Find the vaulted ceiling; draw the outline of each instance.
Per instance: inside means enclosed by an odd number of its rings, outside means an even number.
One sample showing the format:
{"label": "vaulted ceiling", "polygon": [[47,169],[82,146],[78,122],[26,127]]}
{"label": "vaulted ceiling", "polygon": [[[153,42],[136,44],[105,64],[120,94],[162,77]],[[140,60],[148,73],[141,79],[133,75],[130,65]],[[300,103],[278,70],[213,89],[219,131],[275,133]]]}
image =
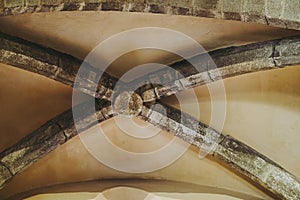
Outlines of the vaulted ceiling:
{"label": "vaulted ceiling", "polygon": [[[124,3],[117,1],[93,2],[89,3],[63,2],[50,5],[48,1],[42,3],[26,2],[26,6],[16,1],[0,2],[0,11],[4,16],[0,17],[0,31],[6,37],[17,38],[22,42],[27,41],[70,56],[75,59],[82,60],[101,42],[117,33],[135,28],[152,27],[166,28],[178,31],[187,35],[199,43],[208,51],[224,49],[234,46],[238,47],[249,44],[289,37],[299,36],[299,1],[285,1],[279,16],[270,13],[278,8],[278,1],[271,5],[264,0],[264,10],[259,9],[247,1],[242,5],[228,5],[228,1],[218,1],[211,3],[196,0],[192,6],[187,1],[171,1],[167,4],[157,1],[142,3],[136,1]],[[238,75],[180,92],[177,97],[171,96],[161,100],[165,103],[195,116],[195,107],[199,107],[201,113],[199,120],[215,128],[219,131],[237,138],[282,166],[296,176],[300,176],[299,160],[300,124],[300,90],[298,86],[300,82],[299,49],[295,49],[294,57],[296,62],[274,69]],[[197,193],[222,194],[220,198],[233,197],[243,199],[271,199],[270,194],[240,174],[236,173],[209,157],[200,160],[197,148],[192,146],[177,160],[167,167],[148,173],[134,174],[117,171],[108,167],[94,158],[82,143],[78,135],[37,160],[14,176],[0,191],[0,198],[16,197],[21,198],[33,194],[59,192],[74,192],[75,197],[78,192],[90,192],[91,196],[82,198],[92,198],[105,189],[121,185],[140,188],[150,192],[171,194],[178,193]],[[0,66],[1,85],[0,90],[1,113],[0,118],[0,151],[7,149],[59,114],[71,108],[72,104],[72,87],[44,75],[24,70],[35,66],[15,66],[11,63],[3,61]],[[153,151],[162,147],[174,137],[165,130],[151,138],[144,140],[130,137],[124,130],[116,125],[115,117],[95,126],[101,126],[105,134],[114,144],[127,151],[139,153]],[[112,63],[106,73],[119,78],[123,74],[138,65],[152,63],[170,64],[181,59],[177,55],[165,51],[150,49],[133,51],[120,57]],[[214,107],[219,105],[226,100],[226,117],[222,129],[218,127],[218,122],[213,119],[218,113]],[[135,122],[150,129],[156,128],[134,117]],[[175,50],[189,48],[182,42],[171,47]],[[227,94],[225,100],[218,86],[221,81]],[[93,138],[93,128],[84,131],[83,135]],[[259,65],[258,59],[254,58],[248,65]],[[197,103],[193,98],[193,91],[196,95]],[[129,79],[134,79],[138,75],[134,74]],[[39,13],[30,13],[33,11],[46,11]],[[157,38],[163,43],[165,39]],[[47,12],[57,10],[63,12]],[[182,99],[179,106],[178,98]],[[119,48],[117,45],[110,48]],[[122,194],[127,193],[125,188]]]}

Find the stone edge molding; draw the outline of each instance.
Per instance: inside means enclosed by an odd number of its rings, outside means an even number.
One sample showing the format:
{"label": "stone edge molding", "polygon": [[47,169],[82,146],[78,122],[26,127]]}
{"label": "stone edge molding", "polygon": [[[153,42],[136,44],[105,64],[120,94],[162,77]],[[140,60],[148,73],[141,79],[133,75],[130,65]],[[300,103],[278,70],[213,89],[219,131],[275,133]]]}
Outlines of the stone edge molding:
{"label": "stone edge molding", "polygon": [[299,12],[300,8],[300,0],[262,0],[258,1],[248,0],[0,0],[0,16],[16,15],[26,13],[48,12],[65,11],[113,11],[132,12],[155,13],[178,15],[182,15],[213,18],[228,20],[233,20],[245,22],[251,22],[289,29],[293,29],[300,30],[300,16]]}

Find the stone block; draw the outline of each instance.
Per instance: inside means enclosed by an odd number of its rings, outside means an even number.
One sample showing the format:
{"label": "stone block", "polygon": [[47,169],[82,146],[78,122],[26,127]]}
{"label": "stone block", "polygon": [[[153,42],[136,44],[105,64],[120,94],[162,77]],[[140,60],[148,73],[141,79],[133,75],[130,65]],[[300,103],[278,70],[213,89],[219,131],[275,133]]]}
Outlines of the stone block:
{"label": "stone block", "polygon": [[50,6],[54,5],[58,5],[64,2],[62,1],[64,0],[41,0],[41,5],[46,5]]}
{"label": "stone block", "polygon": [[38,6],[40,1],[38,0],[26,0],[25,5],[30,7],[34,6]]}
{"label": "stone block", "polygon": [[192,1],[188,0],[169,0],[168,3],[170,6],[178,7],[183,8],[191,8],[192,6]]}
{"label": "stone block", "polygon": [[24,6],[23,1],[24,0],[4,0],[4,7],[7,8],[20,7]]}
{"label": "stone block", "polygon": [[283,4],[284,6],[284,1],[272,0],[265,0],[266,12],[265,14],[267,18],[279,18],[281,15],[282,11],[284,7]]}
{"label": "stone block", "polygon": [[6,167],[0,164],[0,190],[6,182],[10,179],[11,179],[12,176],[9,171]]}
{"label": "stone block", "polygon": [[210,10],[216,10],[217,8],[217,6],[220,1],[221,0],[195,0],[194,5],[195,8],[207,10],[207,9]]}
{"label": "stone block", "polygon": [[294,21],[300,21],[300,1],[298,0],[286,0],[284,5],[284,9],[283,13],[282,18]]}
{"label": "stone block", "polygon": [[243,1],[241,0],[223,0],[222,5],[222,10],[223,12],[236,13],[241,13],[243,8]]}
{"label": "stone block", "polygon": [[263,0],[244,0],[243,11],[243,13],[247,13],[249,16],[253,15],[260,16],[264,16],[265,14],[265,5],[266,7],[265,3],[267,3]]}
{"label": "stone block", "polygon": [[15,145],[13,147],[2,153],[1,158],[1,162],[5,164],[9,168],[13,175],[18,173],[23,170],[48,153],[59,146],[60,144],[64,143],[66,139],[63,132],[59,126],[51,121],[49,121],[41,127],[32,133],[21,140]]}

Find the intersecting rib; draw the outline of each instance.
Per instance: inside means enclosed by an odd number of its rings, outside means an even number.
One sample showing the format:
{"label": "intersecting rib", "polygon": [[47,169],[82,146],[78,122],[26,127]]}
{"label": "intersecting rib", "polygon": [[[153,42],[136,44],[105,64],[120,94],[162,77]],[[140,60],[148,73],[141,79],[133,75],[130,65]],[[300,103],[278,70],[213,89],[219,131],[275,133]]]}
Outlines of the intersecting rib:
{"label": "intersecting rib", "polygon": [[[200,55],[194,58],[200,67],[197,71],[186,60],[171,65],[174,69],[178,70],[178,74],[172,74],[167,70],[159,71],[137,80],[148,81],[146,85],[138,91],[145,103],[141,113],[141,117],[151,123],[173,133],[184,140],[196,146],[203,151],[213,155],[260,184],[277,195],[289,199],[288,194],[292,197],[299,197],[300,191],[300,186],[295,177],[273,162],[246,145],[230,137],[217,132],[208,126],[169,106],[159,103],[167,109],[167,116],[162,115],[155,107],[147,106],[159,99],[182,90],[235,75],[296,64],[300,64],[300,37],[291,38],[237,47],[228,48],[211,52],[210,55],[218,67],[216,70],[207,55]],[[35,131],[11,147],[0,154],[0,187],[6,183],[15,175],[46,154],[76,135],[74,120],[76,121],[80,131],[85,130],[89,127],[113,116],[111,109],[111,95],[115,81],[108,76],[101,77],[99,86],[94,84],[98,73],[86,66],[95,73],[90,83],[90,72],[80,79],[83,85],[78,85],[87,93],[97,98],[108,97],[98,100],[96,111],[103,110],[95,113],[83,104],[74,109],[82,109],[83,117],[78,119],[73,119],[72,109],[51,120]],[[11,42],[2,37],[1,55],[1,61],[23,68],[28,65],[34,68],[27,69],[73,86],[77,70],[81,63],[77,59],[60,54],[62,56],[52,59],[58,63],[51,63],[50,56],[57,56],[56,52],[51,54],[45,48],[40,52],[48,54],[37,54],[33,56],[28,54],[36,51],[35,47],[25,46],[17,42],[9,45],[4,42]],[[98,87],[99,95],[90,92],[89,88]],[[153,77],[162,83],[154,85],[150,82]],[[70,65],[60,65],[65,61],[75,63]],[[262,168],[256,169],[256,163],[260,164]],[[89,117],[96,114],[96,121]],[[179,79],[179,73],[184,76]],[[289,180],[288,184],[283,180]]]}
{"label": "intersecting rib", "polygon": [[158,127],[163,129],[171,133],[189,143],[195,146],[204,154],[210,154],[222,162],[236,171],[248,177],[278,197],[290,200],[300,199],[300,182],[298,178],[288,172],[283,168],[268,158],[253,149],[240,141],[237,140],[228,135],[224,135],[203,123],[184,113],[170,106],[164,104],[160,102],[155,102],[158,104],[150,104],[144,107],[142,112],[139,117]]}

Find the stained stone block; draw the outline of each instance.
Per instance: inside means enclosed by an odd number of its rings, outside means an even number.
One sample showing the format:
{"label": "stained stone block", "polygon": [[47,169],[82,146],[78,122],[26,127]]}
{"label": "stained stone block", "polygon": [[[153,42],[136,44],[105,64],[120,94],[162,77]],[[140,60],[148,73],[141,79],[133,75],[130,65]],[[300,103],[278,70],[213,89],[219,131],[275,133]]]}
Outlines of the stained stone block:
{"label": "stained stone block", "polygon": [[64,130],[65,136],[69,139],[77,135],[77,131],[75,127],[73,118],[72,109],[69,110],[61,114],[59,119],[54,119],[55,122]]}
{"label": "stained stone block", "polygon": [[146,0],[124,0],[126,1],[122,0],[118,0],[121,2],[122,2],[126,3],[124,2],[129,3],[134,3],[136,4],[143,3],[144,5],[145,1]]}
{"label": "stained stone block", "polygon": [[38,0],[26,0],[26,4],[25,2],[26,6],[38,6],[40,1]]}
{"label": "stained stone block", "polygon": [[286,25],[281,27],[291,29],[300,30],[300,21],[294,21],[286,20],[282,20],[284,21],[284,25]]}
{"label": "stained stone block", "polygon": [[50,121],[38,129],[28,136],[19,141],[17,144],[0,154],[0,158],[1,162],[5,164],[9,168],[13,175],[17,174],[17,173],[26,168],[49,152],[56,148],[66,140],[65,136],[64,136],[63,132],[59,126],[51,121]]}
{"label": "stained stone block", "polygon": [[4,7],[6,8],[10,8],[24,6],[23,0],[4,0]]}
{"label": "stained stone block", "polygon": [[209,9],[213,10],[217,9],[217,6],[220,1],[221,0],[195,0],[194,3],[194,7],[202,9]]}
{"label": "stained stone block", "polygon": [[297,39],[292,40],[288,39],[284,39],[277,44],[274,51],[274,60],[277,66],[282,66],[293,63],[299,63],[300,61],[300,39],[296,40]]}
{"label": "stained stone block", "polygon": [[241,14],[243,9],[243,5],[242,1],[238,0],[224,0],[222,5],[222,9],[221,9],[223,13],[224,17],[224,19],[236,20],[240,21],[242,19]]}
{"label": "stained stone block", "polygon": [[242,12],[243,6],[243,1],[239,0],[223,0],[222,6],[223,4],[222,10],[225,14],[225,12],[234,13],[238,13]]}
{"label": "stained stone block", "polygon": [[188,8],[192,7],[192,1],[188,0],[181,0],[173,1],[175,0],[170,0],[168,4],[171,6],[179,7],[184,8]]}
{"label": "stained stone block", "polygon": [[283,5],[284,1],[272,0],[265,0],[266,4],[265,3],[266,9],[266,14],[265,12],[266,17],[271,18],[279,18],[281,15],[283,7],[284,9]]}
{"label": "stained stone block", "polygon": [[3,12],[4,8],[4,1],[6,0],[0,0],[0,17],[2,12]]}
{"label": "stained stone block", "polygon": [[76,60],[75,58],[73,59],[70,57],[66,57],[60,56],[62,57],[59,57],[58,67],[61,69],[59,73],[58,73],[56,78],[67,81],[69,81],[65,84],[72,85],[74,81],[78,71],[81,65],[80,61]]}
{"label": "stained stone block", "polygon": [[0,190],[2,187],[12,176],[7,168],[0,164]]}
{"label": "stained stone block", "polygon": [[286,0],[284,6],[283,18],[286,19],[297,21],[300,21],[300,1],[298,0]]}
{"label": "stained stone block", "polygon": [[73,4],[85,2],[86,3],[88,2],[85,0],[62,0],[62,3],[69,4]]}
{"label": "stained stone block", "polygon": [[107,11],[105,10],[116,11],[122,11],[123,7],[123,4],[122,4],[118,2],[108,1],[107,2],[103,2],[102,5],[102,10]]}
{"label": "stained stone block", "polygon": [[265,14],[265,1],[263,0],[244,0],[243,12],[248,14],[249,15],[255,15],[264,16]]}
{"label": "stained stone block", "polygon": [[163,6],[161,5],[167,5],[169,1],[170,0],[165,1],[167,0],[146,0],[146,3],[149,4],[155,4]]}
{"label": "stained stone block", "polygon": [[226,49],[226,52],[221,50],[218,50],[211,53],[211,56],[217,66],[218,67],[227,66],[239,63],[264,59],[268,59],[272,55],[274,42],[265,42],[260,44],[252,45],[248,45],[241,47],[234,47]]}
{"label": "stained stone block", "polygon": [[54,5],[58,5],[62,3],[64,1],[62,0],[41,0],[41,5],[48,5],[50,6]]}
{"label": "stained stone block", "polygon": [[0,37],[2,37],[0,40],[2,44],[1,43],[0,47],[9,51],[10,51],[30,57],[40,61],[55,65],[57,65],[57,55],[56,55],[53,53],[45,51],[45,48],[42,48],[25,41],[19,40],[15,40],[9,37],[8,38],[4,38],[7,37],[0,34]]}
{"label": "stained stone block", "polygon": [[4,6],[5,4],[5,8],[10,8],[14,7],[23,6],[23,0],[3,0],[5,1]]}

